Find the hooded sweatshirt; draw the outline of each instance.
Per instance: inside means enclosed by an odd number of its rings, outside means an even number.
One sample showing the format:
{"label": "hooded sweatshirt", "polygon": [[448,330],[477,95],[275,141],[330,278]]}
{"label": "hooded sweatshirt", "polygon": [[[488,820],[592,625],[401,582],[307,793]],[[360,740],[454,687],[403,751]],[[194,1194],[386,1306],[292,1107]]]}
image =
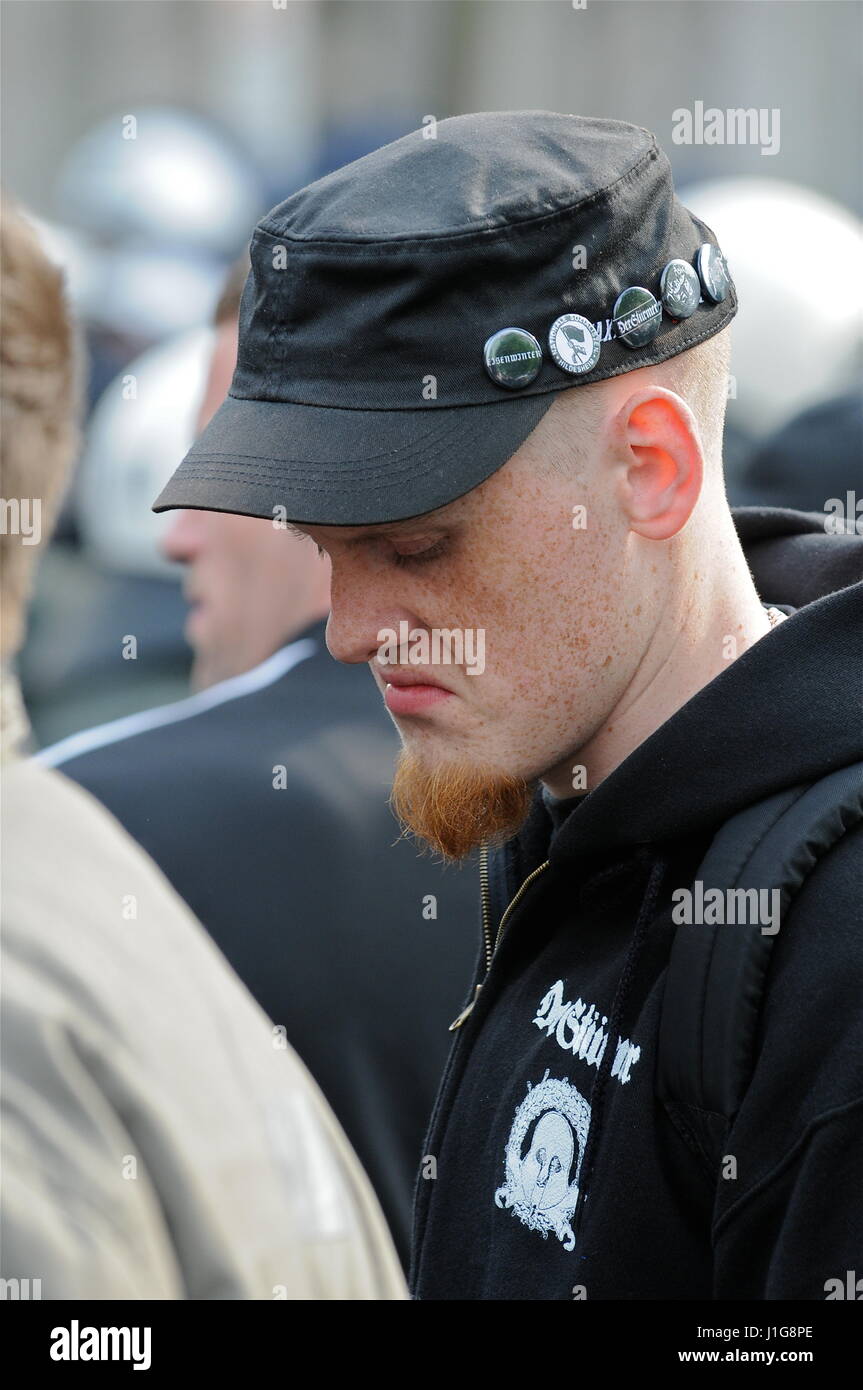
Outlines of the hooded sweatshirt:
{"label": "hooded sweatshirt", "polygon": [[557,805],[539,790],[519,836],[485,858],[482,947],[469,997],[474,1004],[457,1028],[429,1131],[416,1191],[412,1293],[417,1299],[822,1299],[863,1265],[863,926],[860,903],[863,826],[848,832],[817,864],[783,916],[765,981],[750,1082],[726,1138],[722,1175],[708,1178],[654,1094],[657,1038],[670,950],[676,930],[673,892],[693,886],[699,864],[717,830],[735,813],[785,788],[807,783],[863,757],[863,582],[863,539],[824,534],[823,518],[747,509],[734,516],[762,600],[789,615],[681,707],[592,791]]}

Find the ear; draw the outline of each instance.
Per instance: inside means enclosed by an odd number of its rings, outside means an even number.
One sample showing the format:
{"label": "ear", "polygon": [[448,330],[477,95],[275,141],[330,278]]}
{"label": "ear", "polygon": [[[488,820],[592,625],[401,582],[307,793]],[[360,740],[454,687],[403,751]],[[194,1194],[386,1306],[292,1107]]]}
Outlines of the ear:
{"label": "ear", "polygon": [[695,418],[686,403],[671,391],[658,386],[650,386],[633,393],[623,404],[613,422],[615,453],[619,468],[618,495],[632,531],[648,539],[665,540],[677,534],[689,519],[701,491],[704,468],[703,452]]}

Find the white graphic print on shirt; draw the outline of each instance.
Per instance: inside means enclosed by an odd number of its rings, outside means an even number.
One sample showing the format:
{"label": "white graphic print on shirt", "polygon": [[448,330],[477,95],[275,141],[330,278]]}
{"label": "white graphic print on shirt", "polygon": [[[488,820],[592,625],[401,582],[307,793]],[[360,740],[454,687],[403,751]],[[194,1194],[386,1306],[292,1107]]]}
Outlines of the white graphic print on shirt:
{"label": "white graphic print on shirt", "polygon": [[[607,1015],[600,1018],[599,1010],[592,1004],[588,1006],[579,998],[573,1003],[566,1002],[564,995],[564,980],[558,980],[544,996],[533,1022],[541,1030],[545,1030],[549,1038],[553,1032],[559,1045],[593,1066],[600,1066],[609,1037],[602,1029],[608,1021]],[[628,1083],[630,1069],[640,1058],[640,1048],[618,1035],[617,1044],[611,1075],[624,1084]]]}
{"label": "white graphic print on shirt", "polygon": [[[505,1162],[506,1182],[495,1191],[495,1204],[501,1208],[509,1208],[528,1228],[539,1231],[545,1240],[549,1231],[554,1231],[567,1251],[574,1249],[575,1237],[570,1223],[578,1198],[578,1178],[590,1120],[590,1107],[582,1095],[564,1079],[550,1078],[547,1069],[541,1082],[534,1088],[528,1081],[528,1095],[517,1109],[506,1150]],[[532,1134],[527,1152],[523,1152],[531,1128]]]}
{"label": "white graphic print on shirt", "polygon": [[[578,1201],[580,1172],[590,1124],[591,1106],[569,1079],[550,1077],[548,1068],[538,1086],[528,1081],[528,1093],[516,1110],[505,1152],[505,1183],[495,1190],[495,1205],[510,1210],[526,1226],[546,1238],[552,1230],[568,1252],[576,1247],[571,1221]],[[608,1038],[602,1027],[609,1019],[578,998],[573,1005],[564,1001],[564,982],[559,979],[544,997],[532,1022],[550,1038],[554,1035],[559,1045],[592,1066],[599,1067]],[[611,1074],[622,1084],[628,1083],[630,1069],[640,1058],[640,1047],[619,1037]]]}

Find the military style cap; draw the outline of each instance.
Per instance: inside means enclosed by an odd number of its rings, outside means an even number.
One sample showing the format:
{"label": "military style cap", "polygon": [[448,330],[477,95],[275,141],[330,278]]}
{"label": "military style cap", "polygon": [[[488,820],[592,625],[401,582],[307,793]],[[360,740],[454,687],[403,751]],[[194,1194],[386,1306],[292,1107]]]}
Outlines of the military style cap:
{"label": "military style cap", "polygon": [[228,396],[162,491],[152,509],[199,508],[310,523],[358,525],[397,521],[437,509],[476,487],[506,462],[534,429],[559,392],[663,361],[721,331],[737,312],[734,285],[713,234],[676,199],[668,160],[649,131],[628,124],[539,111],[456,116],[397,140],[300,190],[263,217],[251,238],[251,268],[241,303],[238,364]]}

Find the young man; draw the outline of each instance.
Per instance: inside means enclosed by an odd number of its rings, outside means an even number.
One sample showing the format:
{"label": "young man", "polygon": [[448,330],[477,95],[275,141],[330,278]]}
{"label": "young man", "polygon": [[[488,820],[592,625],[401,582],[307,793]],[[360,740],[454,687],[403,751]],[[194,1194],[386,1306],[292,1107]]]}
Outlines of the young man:
{"label": "young man", "polygon": [[[858,825],[815,864],[777,929],[771,896],[758,930],[773,942],[745,1092],[722,1139],[722,1168],[699,1150],[692,1113],[663,1101],[657,1071],[663,998],[676,933],[706,930],[694,875],[714,837],[737,813],[861,758],[861,545],[855,536],[819,536],[817,520],[787,516],[785,554],[762,604],[723,491],[721,443],[735,287],[711,232],[676,201],[668,164],[649,132],[613,122],[534,112],[461,116],[400,140],[303,190],[272,211],[256,230],[241,317],[239,364],[230,396],[155,504],[287,516],[333,559],[329,649],[344,662],[368,662],[404,742],[394,801],[418,836],[454,859],[483,846],[482,950],[432,1120],[416,1203],[413,1291],[418,1298],[824,1298],[828,1279],[844,1278],[860,1245],[861,1064]],[[750,518],[753,536],[783,530],[781,515]],[[800,576],[800,557],[816,551],[814,574]]]}

